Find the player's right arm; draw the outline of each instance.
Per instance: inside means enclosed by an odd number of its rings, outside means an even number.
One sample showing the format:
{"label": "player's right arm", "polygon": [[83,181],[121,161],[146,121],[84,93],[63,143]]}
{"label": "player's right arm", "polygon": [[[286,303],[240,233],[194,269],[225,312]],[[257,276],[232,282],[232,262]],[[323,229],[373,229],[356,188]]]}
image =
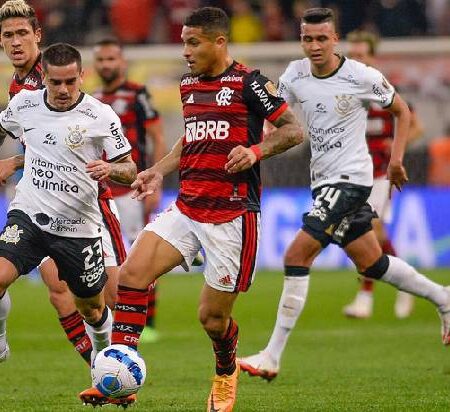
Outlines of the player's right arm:
{"label": "player's right arm", "polygon": [[141,200],[148,196],[152,195],[162,187],[163,177],[178,169],[179,167],[182,149],[182,142],[184,137],[181,137],[174,145],[169,153],[151,167],[139,173],[136,180],[132,183],[131,187],[134,191],[131,197],[140,200]]}

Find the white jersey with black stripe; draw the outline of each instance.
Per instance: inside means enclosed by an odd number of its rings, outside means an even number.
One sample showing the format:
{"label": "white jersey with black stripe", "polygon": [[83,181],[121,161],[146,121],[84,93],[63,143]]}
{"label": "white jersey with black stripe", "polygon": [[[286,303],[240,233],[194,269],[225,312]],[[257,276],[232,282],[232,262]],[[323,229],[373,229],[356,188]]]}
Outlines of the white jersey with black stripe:
{"label": "white jersey with black stripe", "polygon": [[311,163],[311,188],[315,188],[328,184],[343,182],[366,186],[373,186],[373,167],[366,141],[367,112],[369,103],[375,103],[387,108],[393,101],[395,90],[379,71],[356,61],[342,57],[339,67],[327,77],[317,77],[312,74],[310,60],[306,58],[291,62],[279,79],[278,92],[291,106],[300,104],[306,124],[305,128],[309,136],[312,154]]}
{"label": "white jersey with black stripe", "polygon": [[114,161],[127,155],[131,150],[128,140],[123,135],[120,120],[109,106],[86,94],[82,93],[76,103],[66,111],[58,111],[48,105],[45,90],[31,91],[23,90],[11,99],[7,107],[0,115],[0,126],[15,139],[23,136],[26,145],[24,173],[16,188],[16,194],[10,205],[9,210],[18,209],[28,214],[34,223],[46,232],[65,237],[91,238],[101,236],[102,219],[98,204],[98,182],[90,178],[85,169],[88,162],[100,159],[105,155],[108,161]]}

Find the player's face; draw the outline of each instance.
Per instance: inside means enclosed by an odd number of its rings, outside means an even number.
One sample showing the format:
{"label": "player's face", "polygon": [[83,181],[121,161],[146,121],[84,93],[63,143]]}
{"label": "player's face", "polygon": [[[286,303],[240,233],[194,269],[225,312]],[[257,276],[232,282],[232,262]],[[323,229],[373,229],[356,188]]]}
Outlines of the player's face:
{"label": "player's face", "polygon": [[41,32],[39,28],[34,32],[32,27],[27,18],[17,17],[5,19],[1,24],[1,45],[4,49],[7,56],[15,68],[22,68],[33,65],[39,53],[39,49],[38,45],[41,39]]}
{"label": "player's face", "polygon": [[105,45],[103,46],[99,46],[94,49],[94,66],[96,71],[104,83],[109,84],[121,77],[124,73],[125,69],[125,62],[120,47],[113,45]]}
{"label": "player's face", "polygon": [[59,66],[47,65],[45,72],[44,80],[47,90],[48,95],[47,98],[49,105],[58,110],[65,111],[75,104],[80,95],[80,87],[82,83],[82,79],[83,73],[78,66],[76,62],[75,62],[65,66]]}
{"label": "player's face", "polygon": [[325,68],[330,64],[332,64],[332,56],[333,56],[335,47],[338,41],[338,37],[335,31],[334,25],[330,22],[315,24],[302,24],[301,43],[305,54],[310,60],[313,66],[320,68]]}
{"label": "player's face", "polygon": [[183,26],[181,37],[184,44],[183,55],[187,63],[192,75],[214,76],[221,73],[216,73],[218,67],[221,67],[220,52],[224,45],[225,39],[222,35],[214,38],[203,33],[202,28],[196,27]]}
{"label": "player's face", "polygon": [[373,62],[373,57],[370,53],[370,48],[368,43],[364,42],[350,42],[348,48],[348,56],[353,59],[365,64],[371,66]]}

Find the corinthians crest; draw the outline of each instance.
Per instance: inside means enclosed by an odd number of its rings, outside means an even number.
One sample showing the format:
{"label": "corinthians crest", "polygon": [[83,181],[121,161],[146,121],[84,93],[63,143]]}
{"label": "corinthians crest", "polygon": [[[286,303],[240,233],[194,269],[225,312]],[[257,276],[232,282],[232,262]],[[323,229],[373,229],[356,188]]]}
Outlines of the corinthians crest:
{"label": "corinthians crest", "polygon": [[69,128],[69,134],[66,136],[65,141],[66,145],[71,149],[74,149],[83,145],[84,143],[84,139],[83,134],[86,133],[86,129],[81,130],[79,125],[76,125],[74,129],[72,129],[69,125],[68,130]]}
{"label": "corinthians crest", "polygon": [[0,240],[5,242],[6,243],[12,243],[17,244],[20,240],[20,236],[23,232],[23,230],[22,229],[18,229],[18,225],[14,223],[14,225],[6,227],[4,233],[0,236]]}
{"label": "corinthians crest", "polygon": [[336,100],[336,103],[335,110],[338,114],[343,116],[347,114],[349,112],[351,108],[351,104],[352,96],[343,94],[335,96]]}

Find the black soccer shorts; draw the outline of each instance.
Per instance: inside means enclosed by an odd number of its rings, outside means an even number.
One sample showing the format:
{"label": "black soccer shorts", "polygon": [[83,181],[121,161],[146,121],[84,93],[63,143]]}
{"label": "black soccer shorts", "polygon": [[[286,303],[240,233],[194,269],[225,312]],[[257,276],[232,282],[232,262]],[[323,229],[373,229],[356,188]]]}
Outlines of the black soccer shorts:
{"label": "black soccer shorts", "polygon": [[378,215],[367,202],[372,187],[368,187],[346,183],[338,183],[320,187],[314,190],[312,195],[314,200],[313,208],[308,212],[303,215],[303,230],[310,234],[314,238],[320,242],[323,248],[333,243],[343,248],[352,241],[360,237],[372,229],[371,221]]}
{"label": "black soccer shorts", "polygon": [[86,298],[97,295],[103,288],[107,279],[104,263],[102,243],[101,238],[73,238],[58,236],[45,232],[35,225],[27,214],[16,209],[9,212],[6,224],[0,235],[0,256],[12,262],[21,276],[27,274],[41,263],[42,259],[48,256],[53,258],[58,268],[59,279],[66,281],[72,293],[77,297]]}

